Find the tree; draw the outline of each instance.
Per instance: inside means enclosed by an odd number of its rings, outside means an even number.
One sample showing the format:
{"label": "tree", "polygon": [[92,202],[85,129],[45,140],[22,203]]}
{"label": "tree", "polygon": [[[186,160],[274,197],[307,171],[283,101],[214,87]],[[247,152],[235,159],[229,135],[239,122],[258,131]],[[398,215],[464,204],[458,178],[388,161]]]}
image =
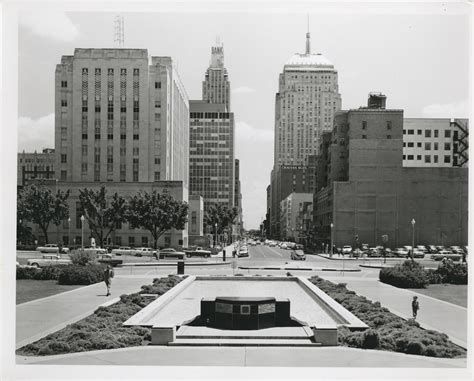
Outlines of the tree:
{"label": "tree", "polygon": [[[212,204],[206,207],[204,218],[204,224],[209,227],[209,231],[214,233],[221,234],[232,225],[238,213],[237,207],[230,208],[224,205],[220,204]],[[217,237],[214,237],[214,243],[216,244]],[[217,225],[217,233],[216,230],[216,223]]]}
{"label": "tree", "polygon": [[23,221],[29,221],[38,225],[44,234],[45,242],[49,243],[48,235],[47,231],[51,223],[57,226],[64,220],[69,217],[69,212],[67,200],[69,197],[69,190],[62,192],[59,189],[54,195],[51,189],[47,188],[43,183],[36,185],[31,185],[23,189],[19,195],[17,203],[17,218]]}
{"label": "tree", "polygon": [[107,197],[107,192],[104,186],[100,186],[102,187],[96,191],[88,188],[79,191],[79,199],[82,210],[91,230],[93,236],[99,243],[102,246],[104,242],[115,229],[117,225],[126,221],[126,200],[121,196],[115,193],[109,201]]}
{"label": "tree", "polygon": [[157,242],[163,233],[172,229],[183,230],[187,221],[188,207],[187,202],[175,200],[170,194],[160,194],[155,190],[151,192],[140,192],[131,198],[128,205],[127,219],[132,228],[142,228],[151,232],[154,242],[154,248],[157,249]]}

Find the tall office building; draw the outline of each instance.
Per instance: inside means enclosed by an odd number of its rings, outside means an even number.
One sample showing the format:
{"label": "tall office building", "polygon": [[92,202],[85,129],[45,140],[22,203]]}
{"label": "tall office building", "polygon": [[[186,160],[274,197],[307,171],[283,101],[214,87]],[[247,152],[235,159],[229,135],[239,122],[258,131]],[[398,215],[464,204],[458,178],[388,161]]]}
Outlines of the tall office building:
{"label": "tall office building", "polygon": [[211,48],[211,62],[205,74],[205,79],[202,84],[202,99],[211,103],[224,103],[228,111],[230,111],[230,83],[228,79],[228,75],[227,70],[224,66],[224,51],[222,45],[218,44],[219,45]]}
{"label": "tall office building", "polygon": [[76,49],[73,56],[63,56],[56,68],[55,141],[57,164],[56,170],[59,181],[110,182],[146,182],[162,180],[181,180],[186,188],[188,183],[189,107],[187,95],[170,57],[151,57],[150,62],[147,49]]}
{"label": "tall office building", "polygon": [[275,116],[275,128],[274,163],[275,168],[284,165],[303,165],[307,156],[319,153],[319,139],[323,131],[331,131],[335,112],[341,109],[341,98],[338,88],[338,74],[332,63],[320,53],[312,54],[310,47],[310,34],[309,31],[306,35],[306,50],[304,54],[296,53],[285,63],[283,70],[279,77],[279,91],[276,95]]}

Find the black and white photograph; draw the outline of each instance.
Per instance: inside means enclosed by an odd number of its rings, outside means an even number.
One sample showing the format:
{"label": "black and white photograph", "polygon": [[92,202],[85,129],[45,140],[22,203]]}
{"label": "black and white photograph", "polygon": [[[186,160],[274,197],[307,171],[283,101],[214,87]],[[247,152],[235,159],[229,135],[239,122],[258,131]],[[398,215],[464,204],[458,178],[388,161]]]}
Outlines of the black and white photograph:
{"label": "black and white photograph", "polygon": [[274,1],[170,1],[119,2],[6,0],[2,6],[2,172],[1,176],[2,254],[0,264],[2,288],[1,376],[4,380],[69,379],[252,379],[469,380],[474,377],[472,359],[472,289],[468,277],[472,228],[469,223],[469,126],[472,115],[472,3],[466,1],[372,2]]}

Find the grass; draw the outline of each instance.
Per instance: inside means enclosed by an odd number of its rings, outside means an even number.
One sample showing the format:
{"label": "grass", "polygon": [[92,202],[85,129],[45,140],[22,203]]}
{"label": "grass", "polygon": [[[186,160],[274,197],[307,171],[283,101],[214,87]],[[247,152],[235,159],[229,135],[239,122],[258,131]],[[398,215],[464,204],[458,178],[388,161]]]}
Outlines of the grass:
{"label": "grass", "polygon": [[24,279],[20,279],[16,281],[16,304],[19,304],[38,299],[61,293],[67,291],[75,289],[82,286],[58,285],[56,280],[38,280]]}
{"label": "grass", "polygon": [[342,326],[338,328],[338,344],[352,347],[370,349],[375,349],[435,357],[449,358],[466,357],[466,350],[451,342],[446,334],[431,330],[426,330],[420,327],[418,322],[411,319],[405,320],[394,314],[377,302],[373,302],[363,296],[359,296],[353,291],[347,289],[345,283],[335,284],[313,275],[310,281],[369,326],[368,330],[364,332],[352,332],[347,328]]}
{"label": "grass", "polygon": [[128,295],[122,295],[119,302],[107,307],[100,307],[91,315],[35,342],[27,345],[16,351],[17,355],[34,356],[42,356],[107,349],[112,349],[145,345],[151,340],[151,329],[137,326],[124,328],[123,323],[155,299],[141,295],[144,294],[152,294],[161,295],[179,283],[183,279],[177,276],[171,275],[167,277],[155,279],[152,285],[143,286],[141,292]]}
{"label": "grass", "polygon": [[468,290],[468,285],[438,284],[431,284],[425,289],[413,289],[412,291],[419,293],[438,299],[458,305],[467,308],[467,304],[468,298],[467,294]]}

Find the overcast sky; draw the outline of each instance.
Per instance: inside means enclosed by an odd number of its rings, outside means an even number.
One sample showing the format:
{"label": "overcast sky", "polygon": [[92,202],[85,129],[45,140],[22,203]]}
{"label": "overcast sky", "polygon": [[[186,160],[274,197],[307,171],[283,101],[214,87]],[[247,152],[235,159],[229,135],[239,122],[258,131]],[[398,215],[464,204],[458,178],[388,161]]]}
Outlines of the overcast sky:
{"label": "overcast sky", "polygon": [[[280,13],[180,13],[135,12],[123,13],[125,22],[125,48],[147,48],[149,55],[171,56],[177,64],[180,75],[190,99],[201,99],[201,83],[210,60],[211,47],[218,36],[224,45],[225,61],[231,83],[232,95],[231,101],[236,123],[236,157],[240,159],[244,222],[247,229],[258,227],[265,215],[267,187],[273,163],[274,111],[279,75],[286,60],[296,52],[303,53],[305,48],[306,12]],[[339,74],[339,85],[343,109],[355,108],[366,104],[368,91],[381,91],[387,95],[387,107],[405,109],[405,117],[467,117],[469,88],[469,18],[460,14],[362,14],[322,13],[314,11],[310,12],[311,52],[320,52],[333,62]],[[40,150],[45,147],[54,147],[54,71],[62,55],[72,55],[76,47],[114,48],[113,24],[115,13],[50,11],[42,12],[22,12],[19,21],[18,49],[19,53],[19,92],[18,149],[27,151]]]}

